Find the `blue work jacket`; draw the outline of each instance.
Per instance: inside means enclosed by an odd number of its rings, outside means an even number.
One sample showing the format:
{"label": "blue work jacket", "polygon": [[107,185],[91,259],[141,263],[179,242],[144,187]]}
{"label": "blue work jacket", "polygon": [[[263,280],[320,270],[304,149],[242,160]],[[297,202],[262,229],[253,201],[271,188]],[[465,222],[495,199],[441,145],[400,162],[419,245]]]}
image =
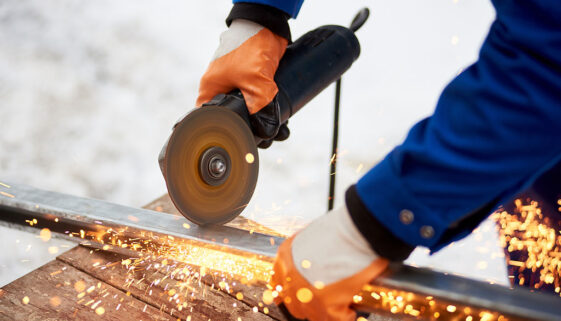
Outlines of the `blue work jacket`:
{"label": "blue work jacket", "polygon": [[[536,178],[561,160],[561,2],[548,0],[517,1],[507,0],[493,0],[496,16],[480,52],[478,61],[461,73],[443,90],[433,115],[417,123],[410,131],[406,139],[357,182],[358,195],[371,213],[395,235],[410,245],[423,245],[435,251],[453,241],[468,235],[477,224],[461,225],[467,219],[476,216],[478,223],[495,208],[532,183]],[[295,17],[303,1],[261,0],[245,1],[275,6]]]}

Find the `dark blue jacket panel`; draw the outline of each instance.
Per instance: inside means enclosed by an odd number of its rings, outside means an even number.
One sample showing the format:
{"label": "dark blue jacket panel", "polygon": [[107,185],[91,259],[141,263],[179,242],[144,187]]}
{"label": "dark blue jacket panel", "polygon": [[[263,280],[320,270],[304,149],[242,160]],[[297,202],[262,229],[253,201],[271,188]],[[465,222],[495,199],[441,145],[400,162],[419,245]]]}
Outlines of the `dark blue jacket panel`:
{"label": "dark blue jacket panel", "polygon": [[[497,16],[481,49],[479,60],[454,79],[443,91],[433,115],[421,121],[412,128],[403,144],[397,147],[381,162],[367,173],[357,184],[358,194],[371,213],[398,237],[411,245],[423,245],[434,251],[470,233],[475,225],[462,226],[461,221],[477,214],[481,221],[480,209],[485,209],[485,214],[531,183],[541,174],[561,159],[561,2],[545,0],[522,1],[496,0],[494,4]],[[400,220],[400,214],[405,209],[413,213],[414,220]]]}

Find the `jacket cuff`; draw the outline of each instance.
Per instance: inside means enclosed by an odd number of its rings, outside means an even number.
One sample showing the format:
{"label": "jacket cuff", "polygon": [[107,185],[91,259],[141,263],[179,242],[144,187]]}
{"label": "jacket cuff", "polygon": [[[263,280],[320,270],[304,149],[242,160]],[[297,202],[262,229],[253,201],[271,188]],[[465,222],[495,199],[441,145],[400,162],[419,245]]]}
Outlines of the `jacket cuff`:
{"label": "jacket cuff", "polygon": [[245,19],[259,24],[270,30],[274,33],[286,39],[291,43],[291,34],[288,22],[290,16],[285,12],[274,7],[260,4],[248,3],[235,3],[226,21],[227,26],[230,26],[233,20],[238,19]]}
{"label": "jacket cuff", "polygon": [[356,185],[352,185],[346,192],[346,205],[354,224],[368,242],[373,250],[380,256],[392,261],[404,261],[415,248],[415,247],[404,242],[392,234],[392,232],[382,225],[368,210],[360,198],[356,190]]}

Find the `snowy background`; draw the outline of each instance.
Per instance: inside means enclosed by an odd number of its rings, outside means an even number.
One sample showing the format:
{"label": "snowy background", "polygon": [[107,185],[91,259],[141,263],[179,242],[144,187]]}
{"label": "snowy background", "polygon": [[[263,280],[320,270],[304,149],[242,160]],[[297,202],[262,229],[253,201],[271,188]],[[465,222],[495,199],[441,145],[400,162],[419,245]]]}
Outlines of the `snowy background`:
{"label": "snowy background", "polygon": [[[182,1],[176,0],[95,0],[1,0],[0,5],[0,180],[30,185],[40,188],[140,207],[166,192],[156,159],[174,121],[193,107],[197,92],[198,81],[215,49],[231,5],[229,0]],[[371,18],[358,34],[362,47],[361,57],[344,77],[343,83],[337,191],[337,203],[341,204],[343,192],[406,136],[408,129],[417,121],[431,114],[442,88],[458,73],[477,58],[477,53],[495,13],[487,0],[375,1],[306,0],[298,18],[291,23],[294,38],[321,24],[349,24],[356,11],[367,5],[371,10]],[[261,153],[261,171],[255,195],[244,215],[270,226],[299,226],[326,212],[334,88],[329,88],[290,121],[292,138]],[[481,279],[506,283],[505,267],[493,223],[487,221],[471,237],[429,257],[423,249],[416,251],[408,263],[428,266]],[[50,248],[57,247],[60,252],[72,244],[54,240],[44,243],[35,235],[0,228],[0,286],[30,271],[56,256]]]}

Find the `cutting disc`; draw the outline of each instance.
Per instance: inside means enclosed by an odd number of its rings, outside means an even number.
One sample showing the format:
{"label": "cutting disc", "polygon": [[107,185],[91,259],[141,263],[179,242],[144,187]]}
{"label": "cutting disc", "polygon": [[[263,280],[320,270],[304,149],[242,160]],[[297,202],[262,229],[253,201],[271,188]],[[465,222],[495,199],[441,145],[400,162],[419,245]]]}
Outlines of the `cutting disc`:
{"label": "cutting disc", "polygon": [[164,174],[170,198],[181,213],[188,219],[200,225],[215,224],[222,224],[231,220],[241,213],[250,200],[256,185],[259,165],[257,149],[252,132],[240,116],[227,108],[216,106],[207,106],[193,110],[176,125],[167,145],[164,163],[165,169]]}

